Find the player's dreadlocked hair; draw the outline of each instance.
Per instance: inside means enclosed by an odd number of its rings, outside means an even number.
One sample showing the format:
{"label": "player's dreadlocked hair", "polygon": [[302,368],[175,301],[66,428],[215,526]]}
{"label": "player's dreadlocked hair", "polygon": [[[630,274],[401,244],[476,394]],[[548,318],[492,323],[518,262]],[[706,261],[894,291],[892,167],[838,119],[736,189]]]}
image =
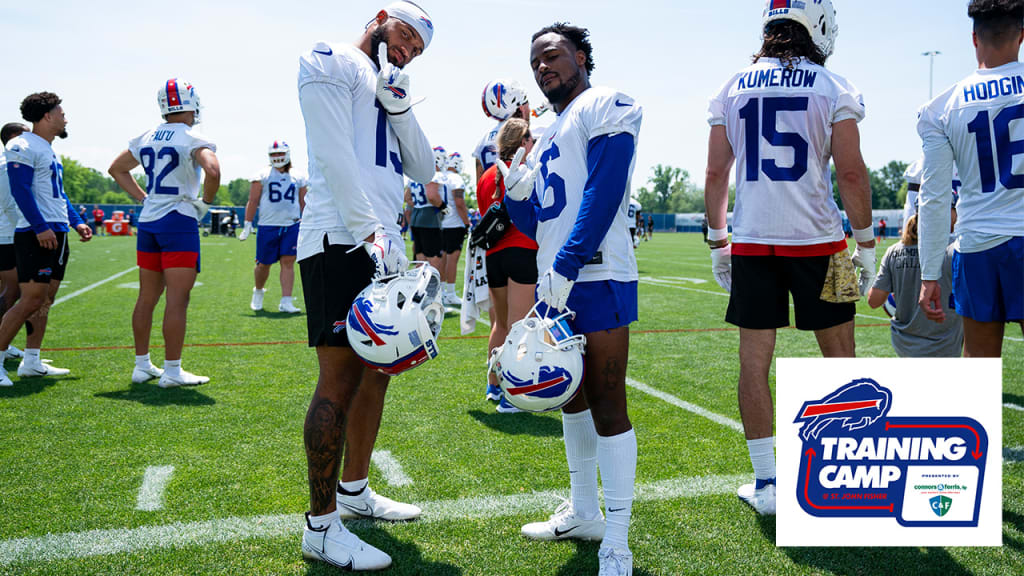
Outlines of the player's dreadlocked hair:
{"label": "player's dreadlocked hair", "polygon": [[56,94],[48,92],[40,92],[29,95],[21,102],[20,109],[23,119],[31,123],[35,123],[42,119],[45,115],[58,106],[62,101]]}
{"label": "player's dreadlocked hair", "polygon": [[796,65],[800,58],[805,58],[817,64],[824,66],[827,57],[813,41],[807,29],[796,21],[790,20],[777,20],[771,22],[765,27],[763,43],[760,51],[753,56],[753,62],[757,63],[760,58],[778,58],[783,66],[790,68]]}
{"label": "player's dreadlocked hair", "polygon": [[6,123],[0,130],[0,141],[4,146],[9,141],[27,131],[27,127],[19,123]]}
{"label": "player's dreadlocked hair", "polygon": [[998,45],[1010,40],[1018,34],[1024,24],[1024,0],[971,0],[968,6],[968,16],[974,20],[974,31],[981,41],[987,44],[994,44]]}
{"label": "player's dreadlocked hair", "polygon": [[552,25],[543,28],[532,36],[531,42],[535,41],[541,36],[548,33],[556,33],[566,38],[574,45],[577,50],[583,51],[586,57],[585,67],[589,76],[595,68],[592,51],[592,46],[589,39],[589,31],[584,28],[573,26],[566,22],[557,22]]}

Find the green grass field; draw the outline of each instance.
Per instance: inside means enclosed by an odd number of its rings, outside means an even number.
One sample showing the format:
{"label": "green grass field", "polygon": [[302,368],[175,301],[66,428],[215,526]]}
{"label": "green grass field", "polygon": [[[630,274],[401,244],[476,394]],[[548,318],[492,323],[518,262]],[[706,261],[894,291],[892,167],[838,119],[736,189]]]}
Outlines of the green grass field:
{"label": "green grass field", "polygon": [[[6,363],[16,385],[0,390],[0,574],[330,574],[334,569],[301,560],[301,515],[308,505],[302,423],[316,377],[315,353],[305,346],[305,317],[249,311],[255,243],[219,237],[203,238],[201,284],[193,290],[184,367],[212,378],[204,387],[168,390],[129,383],[133,359],[130,317],[137,293],[133,238],[103,238],[74,246],[63,298],[123,271],[127,273],[53,307],[43,356],[72,371],[70,377],[18,380],[14,360]],[[722,321],[727,300],[711,277],[708,253],[697,234],[660,234],[640,246],[640,320],[632,326],[629,405],[639,444],[638,488],[630,536],[636,575],[719,574],[1023,574],[1024,558],[1024,411],[1004,408],[1004,464],[1003,548],[775,548],[775,518],[759,518],[736,498],[735,489],[751,472],[743,435],[735,429],[683,409],[665,399],[664,393],[737,422],[738,333]],[[376,450],[389,452],[410,482],[403,485],[373,465],[369,481],[379,493],[423,505],[424,518],[408,524],[353,522],[348,525],[364,539],[392,555],[395,565],[385,574],[424,575],[597,574],[597,543],[525,541],[519,534],[521,524],[545,518],[569,491],[558,415],[500,415],[484,400],[486,329],[480,324],[472,337],[459,338],[457,317],[449,314],[440,343],[441,357],[392,381]],[[893,356],[885,315],[860,303],[856,335],[859,356]],[[1024,342],[1014,326],[1004,347],[1004,402],[1024,407]],[[148,467],[174,466],[159,510],[138,510],[139,491]],[[813,335],[785,329],[779,332],[777,356],[818,356]],[[274,311],[280,293],[274,269],[265,305]],[[152,343],[163,343],[157,323]],[[154,360],[161,365],[162,349],[154,348]]]}

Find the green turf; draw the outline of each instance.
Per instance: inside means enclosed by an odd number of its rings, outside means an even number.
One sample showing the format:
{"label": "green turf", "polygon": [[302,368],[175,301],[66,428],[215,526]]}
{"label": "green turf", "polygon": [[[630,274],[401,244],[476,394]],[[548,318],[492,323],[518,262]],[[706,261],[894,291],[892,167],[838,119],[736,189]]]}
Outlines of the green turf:
{"label": "green turf", "polygon": [[[203,270],[192,296],[184,367],[212,378],[208,386],[163,391],[153,384],[131,385],[129,378],[133,360],[130,319],[137,292],[134,271],[52,309],[44,356],[73,371],[71,377],[19,380],[0,394],[0,540],[267,515],[299,514],[308,508],[301,426],[316,376],[315,354],[305,346],[305,317],[249,311],[255,243],[213,236],[203,239]],[[558,415],[498,415],[484,398],[486,329],[478,325],[473,338],[458,339],[458,319],[452,314],[445,325],[439,358],[392,381],[377,448],[392,452],[414,484],[391,488],[373,466],[370,481],[378,491],[400,500],[424,502],[522,494],[568,488]],[[731,494],[636,502],[630,536],[636,575],[722,574],[1024,574],[1024,462],[1004,466],[1004,546],[1000,548],[907,548],[889,549],[775,548],[775,520],[757,517]],[[726,297],[644,282],[640,284],[640,320],[632,328],[629,377],[738,421],[735,390],[738,334],[723,321]],[[535,543],[519,537],[519,525],[546,516],[539,511],[405,524],[356,522],[352,529],[393,556],[395,565],[387,574],[597,574],[595,543]],[[291,534],[49,561],[26,560],[0,566],[0,574],[326,574],[333,570],[303,562],[299,554],[300,522]],[[630,388],[628,401],[639,444],[638,483],[678,478],[750,473],[742,434]],[[709,256],[698,235],[659,234],[637,250],[642,278],[698,278],[702,284],[678,280],[676,285],[722,294],[711,278]],[[101,238],[75,246],[62,297],[134,265],[134,238]],[[893,356],[884,315],[861,304],[858,311],[878,319],[857,318],[857,347],[861,356]],[[135,511],[136,497],[147,466],[175,466],[162,511]],[[1024,406],[1024,342],[1004,343],[1004,400]],[[783,329],[778,336],[778,356],[817,356],[813,335]],[[1004,410],[1004,445],[1024,446],[1024,412]],[[277,309],[276,267],[268,284],[266,309]],[[160,345],[160,305],[152,343]],[[158,365],[163,350],[152,350]]]}

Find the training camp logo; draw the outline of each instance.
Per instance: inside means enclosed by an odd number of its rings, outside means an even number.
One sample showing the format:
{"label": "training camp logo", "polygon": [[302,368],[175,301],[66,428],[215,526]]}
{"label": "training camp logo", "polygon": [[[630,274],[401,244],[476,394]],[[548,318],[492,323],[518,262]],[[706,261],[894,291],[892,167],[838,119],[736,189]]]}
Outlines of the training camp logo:
{"label": "training camp logo", "polygon": [[864,378],[852,381],[823,398],[804,402],[793,423],[802,423],[798,434],[802,441],[801,458],[797,489],[797,500],[804,511],[815,517],[893,517],[904,526],[978,527],[988,440],[984,427],[974,419],[963,417],[891,417],[892,392],[871,379]]}

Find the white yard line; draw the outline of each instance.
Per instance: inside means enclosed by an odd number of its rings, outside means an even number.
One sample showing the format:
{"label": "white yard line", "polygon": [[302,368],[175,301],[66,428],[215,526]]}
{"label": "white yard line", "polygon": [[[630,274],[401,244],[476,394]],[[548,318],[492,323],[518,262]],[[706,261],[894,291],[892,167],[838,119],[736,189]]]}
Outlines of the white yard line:
{"label": "white yard line", "polygon": [[[196,546],[258,538],[299,537],[304,522],[302,513],[263,516],[237,517],[205,521],[122,529],[97,530],[0,541],[0,565],[23,564],[123,553],[130,554],[150,549]],[[416,503],[425,510],[420,522],[444,522],[472,518],[494,518],[521,514],[550,512],[566,494],[548,491],[521,495],[490,496]],[[748,474],[673,479],[636,485],[635,501],[654,501],[733,493],[738,485],[750,479]],[[359,530],[358,522],[350,524]]]}
{"label": "white yard line", "polygon": [[371,455],[371,461],[383,475],[386,483],[392,486],[407,486],[413,483],[412,479],[407,476],[398,460],[392,455],[390,451],[383,450],[381,451],[373,451]]}
{"label": "white yard line", "polygon": [[143,483],[139,491],[136,509],[144,511],[154,511],[163,508],[163,497],[165,489],[170,480],[174,470],[174,466],[161,466],[157,467],[148,467],[145,472]]}
{"label": "white yard line", "polygon": [[727,417],[709,411],[701,407],[681,399],[665,392],[663,392],[631,378],[627,378],[626,382],[628,386],[660,399],[673,405],[743,433],[743,427],[741,423]]}
{"label": "white yard line", "polygon": [[1024,411],[1024,407],[1015,404],[1009,403],[1004,403],[1003,407],[1019,411]]}
{"label": "white yard line", "polygon": [[92,284],[69,294],[56,298],[51,307],[62,303],[94,289],[102,285],[127,274],[137,270],[137,266],[133,266],[133,267],[113,275],[107,278]]}

